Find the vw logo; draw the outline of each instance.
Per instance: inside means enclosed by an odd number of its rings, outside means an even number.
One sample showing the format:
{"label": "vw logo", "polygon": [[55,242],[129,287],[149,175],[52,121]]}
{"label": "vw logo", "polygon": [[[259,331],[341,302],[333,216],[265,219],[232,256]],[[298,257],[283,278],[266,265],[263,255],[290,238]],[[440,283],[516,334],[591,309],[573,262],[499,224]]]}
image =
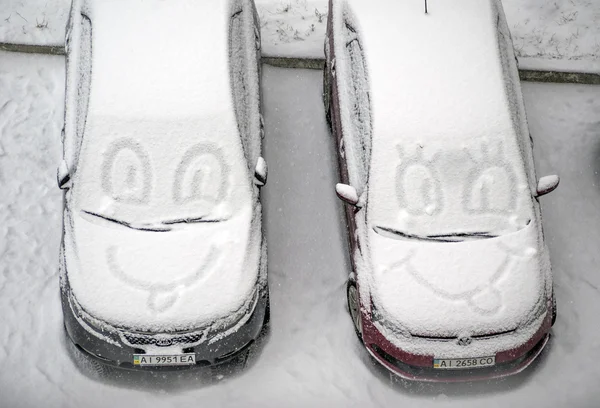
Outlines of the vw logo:
{"label": "vw logo", "polygon": [[472,338],[468,337],[460,337],[457,342],[458,345],[462,346],[466,346],[471,344],[472,340]]}

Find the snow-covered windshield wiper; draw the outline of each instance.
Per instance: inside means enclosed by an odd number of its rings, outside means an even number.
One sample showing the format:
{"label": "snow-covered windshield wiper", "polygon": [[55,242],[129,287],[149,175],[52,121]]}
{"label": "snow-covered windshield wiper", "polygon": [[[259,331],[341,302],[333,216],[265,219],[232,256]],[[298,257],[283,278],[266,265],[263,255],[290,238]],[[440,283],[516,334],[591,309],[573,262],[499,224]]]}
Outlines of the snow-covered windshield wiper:
{"label": "snow-covered windshield wiper", "polygon": [[466,240],[471,240],[493,238],[498,237],[487,232],[461,232],[430,235],[423,235],[411,234],[391,228],[379,226],[375,226],[373,229],[378,234],[388,238],[403,240],[412,240],[432,242],[462,242]]}
{"label": "snow-covered windshield wiper", "polygon": [[218,219],[205,217],[204,215],[200,217],[190,218],[184,218],[162,221],[161,224],[168,225],[180,224],[203,223],[216,223],[221,222],[227,219],[223,218]]}
{"label": "snow-covered windshield wiper", "polygon": [[212,219],[205,217],[185,218],[169,220],[153,223],[140,223],[128,222],[89,211],[82,210],[82,213],[86,219],[92,217],[103,221],[107,221],[113,223],[129,228],[137,230],[155,232],[165,232],[170,231],[174,228],[171,226],[176,226],[180,224],[205,223],[214,223],[224,221],[226,219]]}
{"label": "snow-covered windshield wiper", "polygon": [[90,218],[98,220],[105,221],[123,226],[132,229],[144,231],[157,232],[166,232],[171,230],[171,228],[166,226],[161,226],[161,224],[134,223],[121,220],[103,215],[84,210],[81,211],[84,218],[89,220]]}

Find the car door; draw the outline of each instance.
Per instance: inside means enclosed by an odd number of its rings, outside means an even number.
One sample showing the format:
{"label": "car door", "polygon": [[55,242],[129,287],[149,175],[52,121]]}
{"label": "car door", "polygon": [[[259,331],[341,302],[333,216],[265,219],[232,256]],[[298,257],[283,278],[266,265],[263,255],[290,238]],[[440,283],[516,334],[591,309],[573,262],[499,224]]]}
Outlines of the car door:
{"label": "car door", "polygon": [[260,32],[257,14],[251,2],[240,2],[240,8],[233,13],[231,19],[229,40],[230,52],[230,73],[234,99],[234,106],[243,148],[250,174],[254,175],[255,167],[262,151],[262,140],[264,136],[264,125],[260,107],[261,102],[260,79],[261,70],[260,63]]}
{"label": "car door", "polygon": [[[336,51],[345,54],[339,60],[344,61],[346,65],[337,69],[332,60],[332,74],[334,87],[333,94],[334,107],[331,118],[338,145],[341,177],[343,183],[353,186],[362,198],[363,205],[366,198],[371,152],[371,143],[372,131],[368,77],[364,55],[358,32],[349,21],[345,21],[342,31],[344,47]],[[360,208],[346,205],[346,214],[353,266],[354,268],[355,257],[362,255],[362,248],[359,231],[364,229],[366,224],[366,209],[364,205]]]}
{"label": "car door", "polygon": [[64,124],[61,136],[63,148],[63,159],[58,168],[58,183],[61,188],[68,188],[68,184],[77,165],[79,151],[85,128],[91,81],[92,47],[92,28],[90,19],[74,6],[69,19],[65,41],[66,57],[66,84]]}

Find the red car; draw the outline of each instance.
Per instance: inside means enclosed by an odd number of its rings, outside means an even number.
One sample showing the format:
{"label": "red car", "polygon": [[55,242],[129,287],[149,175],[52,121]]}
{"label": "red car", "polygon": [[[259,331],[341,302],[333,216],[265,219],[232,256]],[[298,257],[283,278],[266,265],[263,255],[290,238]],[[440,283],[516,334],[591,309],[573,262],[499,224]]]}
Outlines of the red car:
{"label": "red car", "polygon": [[426,14],[422,2],[354,0],[330,0],[325,52],[324,97],[327,118],[338,146],[341,183],[335,187],[338,195],[345,203],[353,270],[347,285],[348,304],[357,334],[371,355],[391,371],[408,380],[452,382],[502,377],[522,371],[534,361],[548,341],[556,313],[551,267],[542,229],[539,197],[557,188],[558,176],[536,177],[533,160],[532,141],[529,135],[512,41],[499,0],[460,0],[430,4]]}

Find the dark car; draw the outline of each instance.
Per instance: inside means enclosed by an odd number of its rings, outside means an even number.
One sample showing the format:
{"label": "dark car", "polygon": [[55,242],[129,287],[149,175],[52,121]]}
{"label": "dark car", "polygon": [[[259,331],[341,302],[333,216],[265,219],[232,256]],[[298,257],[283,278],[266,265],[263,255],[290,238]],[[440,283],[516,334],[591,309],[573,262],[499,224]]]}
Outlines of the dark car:
{"label": "dark car", "polygon": [[269,319],[266,246],[262,230],[261,187],[266,183],[267,165],[261,156],[263,127],[260,109],[260,37],[258,17],[252,0],[148,2],[128,1],[119,2],[73,1],[66,38],[67,74],[63,160],[58,172],[59,186],[65,190],[62,246],[60,253],[61,294],[66,332],[78,349],[106,365],[134,369],[181,368],[220,363],[245,352]]}

